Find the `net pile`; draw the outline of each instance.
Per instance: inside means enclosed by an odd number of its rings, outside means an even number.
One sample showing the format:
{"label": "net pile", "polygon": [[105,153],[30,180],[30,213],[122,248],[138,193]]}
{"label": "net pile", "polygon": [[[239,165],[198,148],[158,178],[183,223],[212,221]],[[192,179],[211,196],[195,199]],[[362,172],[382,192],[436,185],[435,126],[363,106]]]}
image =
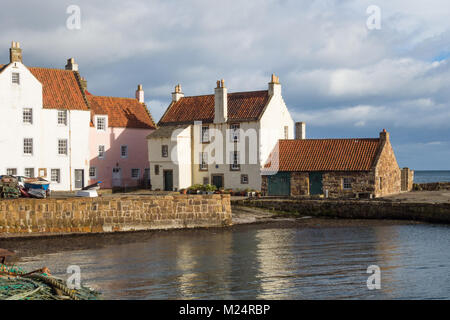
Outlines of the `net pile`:
{"label": "net pile", "polygon": [[100,293],[88,288],[81,286],[81,289],[71,289],[67,287],[63,280],[51,276],[45,273],[38,273],[28,274],[20,268],[13,266],[7,266],[0,264],[0,300],[99,300]]}

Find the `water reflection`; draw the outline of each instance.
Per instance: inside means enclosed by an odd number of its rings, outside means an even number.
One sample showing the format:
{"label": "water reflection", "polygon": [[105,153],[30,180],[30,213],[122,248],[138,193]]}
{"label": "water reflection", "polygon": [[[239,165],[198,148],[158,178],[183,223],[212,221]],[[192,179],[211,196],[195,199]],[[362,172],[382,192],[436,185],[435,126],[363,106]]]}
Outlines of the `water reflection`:
{"label": "water reflection", "polygon": [[[221,230],[203,230],[168,232],[128,236],[114,235],[115,242],[105,240],[101,247],[98,243],[82,246],[74,241],[74,251],[68,245],[60,252],[32,255],[22,260],[21,264],[29,270],[45,265],[49,266],[57,276],[67,277],[66,270],[69,265],[81,266],[83,283],[103,291],[105,298],[112,299],[314,299],[450,298],[450,254],[447,248],[450,238],[449,228],[444,226],[422,225],[402,225],[308,228],[253,225]],[[382,290],[369,291],[366,285],[368,265],[377,264],[382,268]],[[34,240],[33,244],[37,249],[46,243]],[[122,244],[118,239],[123,236]]]}

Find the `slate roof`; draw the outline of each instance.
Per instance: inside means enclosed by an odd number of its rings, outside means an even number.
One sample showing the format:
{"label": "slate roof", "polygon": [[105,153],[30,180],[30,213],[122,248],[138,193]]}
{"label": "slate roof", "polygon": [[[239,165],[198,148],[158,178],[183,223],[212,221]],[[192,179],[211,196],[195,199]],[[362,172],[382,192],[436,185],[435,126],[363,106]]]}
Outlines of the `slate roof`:
{"label": "slate roof", "polygon": [[[214,120],[214,111],[215,99],[214,94],[201,96],[183,97],[178,101],[171,104],[159,122],[161,126],[193,123],[195,121],[201,121],[204,123],[212,123]],[[258,120],[265,108],[269,100],[269,95],[267,90],[263,91],[228,93],[228,122],[251,121]]]}
{"label": "slate roof", "polygon": [[323,171],[370,171],[372,167],[375,163],[381,146],[381,141],[379,138],[369,139],[366,138],[362,139],[316,139],[294,140],[280,140],[272,152],[264,167],[267,171],[270,168],[278,168],[278,171],[287,171],[291,172],[296,171],[306,172]]}

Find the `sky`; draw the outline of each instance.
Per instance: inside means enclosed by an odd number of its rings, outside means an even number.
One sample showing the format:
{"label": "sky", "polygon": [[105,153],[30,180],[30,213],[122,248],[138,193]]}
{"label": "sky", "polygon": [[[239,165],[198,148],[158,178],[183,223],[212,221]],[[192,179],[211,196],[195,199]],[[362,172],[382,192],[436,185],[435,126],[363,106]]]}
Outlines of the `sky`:
{"label": "sky", "polygon": [[[389,131],[399,165],[417,170],[450,170],[450,18],[450,0],[409,1],[389,0],[318,0],[314,1],[292,0],[276,0],[219,1],[213,0],[79,1],[52,0],[30,1],[15,0],[1,3],[0,20],[0,63],[8,63],[10,41],[20,41],[24,63],[29,66],[64,68],[67,59],[73,57],[79,65],[80,72],[88,81],[88,91],[97,95],[133,97],[138,84],[143,84],[146,102],[154,118],[158,121],[170,103],[175,84],[180,83],[186,96],[213,94],[217,79],[225,79],[229,92],[265,90],[273,72],[280,77],[284,99],[295,121],[306,121],[308,138],[340,138],[377,137],[383,128]],[[80,10],[79,28],[73,28],[74,12],[67,9],[76,4]],[[379,10],[379,19],[370,9],[374,4]]]}

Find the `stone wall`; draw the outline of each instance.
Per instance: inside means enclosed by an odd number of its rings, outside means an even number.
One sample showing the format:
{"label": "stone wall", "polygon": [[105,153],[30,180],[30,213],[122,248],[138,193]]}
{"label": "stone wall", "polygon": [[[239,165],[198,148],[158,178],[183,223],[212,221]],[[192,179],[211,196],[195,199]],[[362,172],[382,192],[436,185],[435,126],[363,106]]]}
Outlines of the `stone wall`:
{"label": "stone wall", "polygon": [[[373,193],[374,189],[374,177],[372,172],[327,172],[323,174],[323,191],[328,190],[330,198],[354,198],[356,194],[365,193]],[[343,181],[345,177],[351,179],[351,189],[344,189]]]}
{"label": "stone wall", "polygon": [[309,173],[305,172],[291,172],[291,178],[290,182],[291,194],[293,196],[307,196],[310,194],[309,185]]}
{"label": "stone wall", "polygon": [[401,191],[410,191],[413,189],[414,181],[414,171],[413,171],[408,168],[403,168],[401,171]]}
{"label": "stone wall", "polygon": [[80,233],[96,233],[147,230],[156,229],[166,229],[228,226],[232,224],[232,217],[229,195],[171,195],[169,196],[130,196],[97,198],[35,199],[0,200],[0,237],[9,236],[46,235]]}
{"label": "stone wall", "polygon": [[439,204],[425,203],[392,202],[373,200],[328,200],[270,199],[264,199],[262,200],[233,200],[232,205],[256,207],[277,211],[288,212],[295,215],[306,216],[314,216],[334,218],[357,219],[385,219],[408,220],[414,220],[438,223],[443,223],[450,224],[450,203],[441,203]]}
{"label": "stone wall", "polygon": [[378,157],[375,168],[375,191],[374,193],[376,197],[379,197],[393,194],[397,194],[401,192],[401,172],[399,167],[392,147],[390,141],[389,137],[389,133],[385,132],[384,134],[385,138],[383,138],[383,132],[381,135],[382,143],[383,143],[381,152]]}
{"label": "stone wall", "polygon": [[414,184],[414,190],[417,191],[433,191],[446,190],[450,190],[450,182],[436,182],[434,183],[430,183]]}

